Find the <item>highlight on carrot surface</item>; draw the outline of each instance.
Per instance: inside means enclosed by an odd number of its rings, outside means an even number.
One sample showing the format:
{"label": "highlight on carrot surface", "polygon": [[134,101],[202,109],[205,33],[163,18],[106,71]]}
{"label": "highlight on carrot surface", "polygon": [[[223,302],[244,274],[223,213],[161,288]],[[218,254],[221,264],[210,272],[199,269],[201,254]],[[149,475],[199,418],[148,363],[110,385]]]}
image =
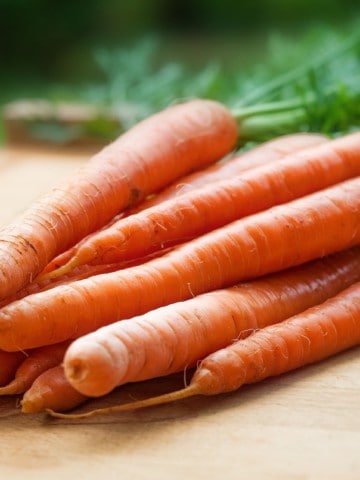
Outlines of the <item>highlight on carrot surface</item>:
{"label": "highlight on carrot surface", "polygon": [[43,195],[15,220],[0,231],[0,299],[4,298],[19,290],[38,275],[52,258],[70,247],[88,234],[104,225],[123,209],[138,202],[149,194],[159,190],[176,178],[216,161],[234,148],[238,134],[237,123],[229,110],[218,102],[206,100],[193,100],[182,104],[174,105],[144,120],[130,129],[96,155],[73,176]]}
{"label": "highlight on carrot surface", "polygon": [[360,177],[321,191],[248,217],[211,232],[144,264],[120,271],[99,275],[44,291],[14,302],[0,310],[0,348],[7,351],[32,348],[76,338],[107,324],[141,314],[158,307],[193,297],[193,296],[304,263],[322,256],[360,244]]}
{"label": "highlight on carrot surface", "polygon": [[89,396],[99,396],[107,394],[116,387],[129,382],[135,382],[171,374],[192,367],[207,355],[232,343],[235,339],[244,338],[256,330],[281,321],[325,300],[360,279],[360,246],[350,250],[341,252],[297,267],[229,288],[206,293],[189,300],[162,307],[137,317],[117,322],[75,340],[69,347],[64,358],[65,373],[72,386],[82,393]]}
{"label": "highlight on carrot surface", "polygon": [[63,411],[75,408],[87,400],[87,398],[74,389],[67,381],[64,374],[62,364],[47,370],[37,377],[29,389],[25,393],[21,401],[21,412],[30,414],[42,412],[47,409],[54,409],[58,411]]}
{"label": "highlight on carrot surface", "polygon": [[48,413],[55,417],[62,418],[80,419],[102,414],[106,414],[142,408],[180,400],[196,395],[214,395],[238,390],[242,385],[259,382],[266,378],[279,375],[325,359],[340,352],[360,344],[360,283],[356,283],[324,302],[284,321],[258,330],[248,337],[210,355],[201,362],[194,374],[188,387],[178,391],[139,401],[77,414],[61,414],[48,409]]}
{"label": "highlight on carrot surface", "polygon": [[114,223],[111,227],[98,233],[79,245],[69,262],[50,274],[51,277],[67,273],[79,265],[110,263],[134,259],[204,234],[242,217],[300,197],[343,181],[360,174],[360,131],[304,150],[275,162],[251,169],[237,177],[219,181],[166,201]]}
{"label": "highlight on carrot surface", "polygon": [[41,347],[29,352],[26,357],[18,367],[10,382],[0,388],[0,395],[11,395],[24,393],[42,373],[51,368],[56,366],[62,362],[65,352],[70,342],[62,342],[64,343]]}

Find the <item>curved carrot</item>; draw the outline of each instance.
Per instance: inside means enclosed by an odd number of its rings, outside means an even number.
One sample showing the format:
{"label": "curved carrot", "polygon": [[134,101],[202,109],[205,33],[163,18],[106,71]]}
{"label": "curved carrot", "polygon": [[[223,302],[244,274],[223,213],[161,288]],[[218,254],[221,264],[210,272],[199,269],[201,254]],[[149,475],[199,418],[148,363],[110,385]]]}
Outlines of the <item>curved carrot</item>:
{"label": "curved carrot", "polygon": [[219,103],[205,100],[196,100],[173,106],[141,122],[93,157],[87,165],[71,178],[41,197],[15,221],[0,231],[0,299],[17,291],[33,279],[58,254],[65,250],[85,236],[105,224],[122,209],[136,203],[149,194],[157,191],[176,178],[216,161],[234,148],[237,136],[237,124],[229,110]]}
{"label": "curved carrot", "polygon": [[21,411],[24,413],[38,413],[48,409],[53,409],[59,411],[64,411],[74,408],[88,399],[74,389],[66,380],[62,366],[58,365],[46,371],[36,378],[32,385],[25,393],[21,402]]}
{"label": "curved carrot", "polygon": [[258,382],[266,378],[282,374],[325,359],[347,349],[360,344],[360,283],[356,283],[323,303],[307,310],[282,322],[261,329],[246,338],[213,353],[203,360],[196,371],[188,387],[182,390],[136,402],[92,411],[82,414],[59,414],[49,411],[54,416],[64,418],[84,418],[96,415],[136,409],[174,401],[197,395],[215,395],[236,390],[243,385]]}
{"label": "curved carrot", "polygon": [[303,196],[360,174],[359,150],[360,146],[360,131],[353,134],[304,150],[271,164],[267,164],[248,171],[237,177],[217,182],[167,201],[119,221],[107,229],[90,238],[79,246],[71,260],[57,271],[50,273],[51,277],[66,273],[76,266],[89,263],[98,264],[117,262],[129,260],[196,237],[233,221],[246,215],[252,214],[275,205]]}
{"label": "curved carrot", "polygon": [[39,376],[45,371],[57,365],[62,362],[65,352],[70,342],[64,342],[59,344],[41,347],[33,351],[29,352],[28,356],[22,362],[17,369],[14,377],[11,382],[0,388],[0,395],[20,394],[26,391]]}
{"label": "curved carrot", "polygon": [[[204,169],[185,176],[174,182],[168,187],[147,199],[143,200],[139,205],[128,209],[110,221],[101,231],[112,226],[117,220],[144,210],[162,202],[170,198],[178,196],[181,194],[219,180],[228,178],[260,165],[276,161],[287,155],[328,141],[327,137],[319,134],[307,133],[299,133],[297,134],[285,135],[269,141],[257,146],[250,150],[223,161],[219,162]],[[58,269],[70,261],[73,256],[82,244],[86,242],[92,237],[98,235],[99,231],[95,231],[77,244],[53,259],[46,267],[40,276],[40,281],[59,276],[63,270]],[[53,270],[57,270],[54,274]]]}
{"label": "curved carrot", "polygon": [[15,374],[16,370],[19,366],[26,358],[26,354],[22,352],[5,352],[0,350],[0,386],[6,385],[10,381],[12,380]]}
{"label": "curved carrot", "polygon": [[299,133],[295,134],[284,135],[256,146],[250,150],[241,153],[203,169],[178,179],[169,186],[150,198],[145,200],[138,205],[128,209],[127,214],[133,214],[151,207],[171,198],[175,197],[206,185],[210,183],[229,178],[240,174],[250,169],[279,160],[287,155],[293,154],[304,149],[325,143],[329,139],[323,135],[312,133]]}
{"label": "curved carrot", "polygon": [[207,355],[230,344],[236,339],[249,335],[255,330],[283,320],[325,300],[360,279],[360,246],[349,251],[342,252],[320,260],[257,280],[226,289],[203,294],[189,300],[169,305],[152,311],[140,316],[114,323],[82,337],[72,343],[66,353],[64,360],[65,373],[72,386],[82,393],[89,396],[100,396],[125,383],[140,381],[170,374],[193,366]]}
{"label": "curved carrot", "polygon": [[0,310],[0,348],[7,351],[36,347],[78,337],[109,323],[143,313],[163,305],[190,298],[204,292],[232,285],[237,282],[287,268],[353,246],[360,243],[360,177],[245,218],[205,235],[145,264],[120,271],[99,275],[44,291],[14,302]]}

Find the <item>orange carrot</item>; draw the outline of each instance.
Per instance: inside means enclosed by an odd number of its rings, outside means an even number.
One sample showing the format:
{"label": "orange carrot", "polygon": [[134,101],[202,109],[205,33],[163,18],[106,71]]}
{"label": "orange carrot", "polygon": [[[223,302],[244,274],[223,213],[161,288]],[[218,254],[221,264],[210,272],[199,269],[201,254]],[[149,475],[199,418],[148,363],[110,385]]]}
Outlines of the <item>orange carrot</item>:
{"label": "orange carrot", "polygon": [[189,385],[182,390],[128,404],[95,410],[82,414],[58,414],[49,411],[52,415],[63,418],[84,418],[96,415],[136,409],[174,401],[197,395],[215,395],[236,390],[243,385],[258,382],[268,377],[279,375],[313,363],[318,362],[347,349],[360,344],[360,281],[324,302],[284,321],[261,329],[246,338],[213,353],[203,360],[196,371]]}
{"label": "orange carrot", "polygon": [[269,164],[281,159],[287,155],[293,154],[304,149],[325,143],[328,139],[324,136],[319,134],[303,133],[284,135],[259,145],[245,152],[221,161],[202,170],[190,174],[175,181],[168,187],[128,210],[127,214],[133,214],[151,207],[176,196],[217,181],[237,176],[245,171],[265,164]]}
{"label": "orange carrot", "polygon": [[15,374],[16,370],[21,363],[26,359],[26,354],[22,352],[5,352],[0,350],[0,386],[4,385],[11,381]]}
{"label": "orange carrot", "polygon": [[[137,213],[163,201],[202,186],[222,179],[229,178],[242,172],[266,163],[270,163],[279,160],[288,154],[293,154],[298,151],[326,142],[328,139],[322,135],[317,134],[313,134],[297,133],[299,134],[285,135],[261,144],[246,152],[217,163],[206,168],[188,175],[174,182],[168,187],[164,189],[159,193],[143,201],[138,205],[129,209],[111,220],[102,230],[109,227],[126,215]],[[67,263],[76,252],[76,248],[84,243],[92,236],[98,234],[98,230],[80,241],[77,245],[72,247],[53,259],[46,267],[40,276],[40,280],[50,278],[55,275],[45,275],[55,270]]]}
{"label": "orange carrot", "polygon": [[173,106],[141,122],[93,157],[90,162],[71,178],[41,197],[15,221],[0,231],[0,299],[17,291],[32,280],[48,264],[50,260],[91,232],[101,227],[120,211],[144,198],[149,194],[157,191],[176,178],[216,161],[230,151],[235,146],[237,135],[237,124],[230,111],[219,103],[205,100],[195,100],[190,102]]}
{"label": "orange carrot", "polygon": [[352,250],[342,252],[323,259],[238,286],[203,294],[189,300],[165,306],[129,320],[124,320],[104,327],[73,342],[67,351],[64,360],[65,373],[72,386],[82,393],[89,396],[102,396],[121,384],[167,375],[193,366],[207,355],[230,344],[236,339],[249,335],[255,330],[283,320],[325,300],[360,279],[360,247],[356,247]]}
{"label": "orange carrot", "polygon": [[167,253],[170,249],[170,248],[157,252],[155,252],[149,255],[128,261],[101,265],[82,265],[76,268],[67,274],[51,279],[44,276],[43,278],[39,277],[33,282],[12,295],[11,295],[0,301],[0,308],[2,308],[10,303],[23,298],[29,295],[45,291],[58,286],[67,284],[67,283],[86,278],[103,273],[112,272],[132,266],[138,265]]}
{"label": "orange carrot", "polygon": [[75,338],[110,323],[144,313],[157,307],[187,299],[204,292],[232,285],[238,282],[297,265],[328,254],[345,249],[360,243],[360,177],[237,221],[194,240],[161,257],[128,269],[99,275],[44,291],[14,302],[0,310],[0,348],[8,351],[36,347]]}
{"label": "orange carrot", "polygon": [[15,375],[11,382],[1,388],[0,389],[0,395],[6,395],[23,393],[31,386],[35,379],[45,371],[57,365],[62,362],[65,352],[70,342],[62,342],[64,343],[43,347],[29,352],[27,357],[22,362],[17,369]]}
{"label": "orange carrot", "polygon": [[62,366],[58,365],[46,371],[36,378],[33,384],[25,393],[21,402],[21,409],[23,413],[38,413],[48,409],[53,409],[59,411],[63,411],[71,409],[83,403],[87,398],[74,389],[66,380]]}
{"label": "orange carrot", "polygon": [[117,222],[111,227],[90,238],[81,244],[70,261],[56,271],[49,273],[50,278],[67,273],[76,266],[89,263],[98,264],[117,262],[132,259],[193,238],[245,216],[284,202],[303,196],[360,174],[360,132],[352,134],[300,152],[296,155],[292,155],[272,164],[267,164],[248,171],[237,177],[217,182],[167,201]]}

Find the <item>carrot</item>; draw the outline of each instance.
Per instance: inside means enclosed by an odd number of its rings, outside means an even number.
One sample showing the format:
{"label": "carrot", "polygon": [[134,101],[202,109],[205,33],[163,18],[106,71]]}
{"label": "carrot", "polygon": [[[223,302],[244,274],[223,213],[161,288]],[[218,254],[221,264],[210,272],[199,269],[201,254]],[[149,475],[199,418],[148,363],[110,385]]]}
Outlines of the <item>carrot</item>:
{"label": "carrot", "polygon": [[138,265],[164,254],[170,250],[170,248],[157,252],[155,252],[149,255],[128,261],[109,264],[97,265],[82,265],[76,268],[67,274],[52,279],[44,277],[42,278],[38,277],[35,281],[29,284],[17,292],[0,301],[0,308],[2,308],[10,303],[23,298],[28,295],[45,291],[60,285],[64,285],[68,283],[103,273],[111,272],[132,266]]}
{"label": "carrot", "polygon": [[328,139],[323,135],[311,133],[299,133],[295,134],[284,135],[258,145],[252,149],[216,163],[202,170],[190,174],[177,180],[161,191],[128,210],[127,214],[133,214],[151,207],[176,196],[204,186],[211,183],[238,175],[245,171],[265,164],[269,164],[278,160],[287,155],[293,154],[304,149],[325,143]]}
{"label": "carrot", "polygon": [[190,102],[173,106],[141,122],[93,157],[87,165],[71,178],[38,199],[16,220],[0,231],[0,299],[17,291],[32,280],[48,264],[50,260],[91,232],[106,224],[117,213],[160,189],[176,178],[216,161],[234,148],[237,136],[237,123],[229,110],[219,103],[205,100],[195,100]]}
{"label": "carrot", "polygon": [[59,364],[63,360],[64,354],[70,342],[63,342],[63,343],[39,348],[29,352],[27,357],[22,362],[16,370],[15,377],[11,382],[1,388],[0,389],[0,395],[20,394],[26,391],[31,386],[35,379],[45,371]]}
{"label": "carrot", "polygon": [[17,367],[23,362],[27,355],[23,352],[5,352],[0,350],[0,386],[7,384],[11,380],[15,374]]}
{"label": "carrot", "polygon": [[243,219],[194,240],[162,256],[144,264],[123,270],[99,275],[44,291],[14,302],[0,310],[0,348],[8,351],[36,347],[75,338],[110,323],[144,313],[157,307],[187,299],[204,292],[232,285],[238,282],[297,265],[360,243],[360,177]]}
{"label": "carrot", "polygon": [[[259,145],[248,151],[235,156],[224,161],[219,162],[204,169],[188,175],[174,182],[168,187],[164,189],[159,193],[151,196],[143,201],[138,205],[128,209],[110,221],[102,230],[109,227],[126,215],[130,215],[146,209],[163,201],[207,184],[236,175],[242,172],[266,163],[270,163],[278,160],[289,154],[296,152],[308,147],[318,145],[327,141],[327,138],[319,134],[313,134],[297,133],[299,134],[285,135],[274,139]],[[48,273],[58,269],[70,261],[72,256],[76,253],[76,248],[88,240],[90,236],[97,235],[98,230],[80,241],[77,245],[72,247],[53,259],[45,268],[40,276],[40,281],[57,276],[61,275],[61,270],[54,274],[48,275]]]}
{"label": "carrot", "polygon": [[53,409],[59,411],[63,411],[71,409],[83,403],[87,398],[74,389],[66,380],[62,366],[58,365],[46,371],[36,378],[33,384],[25,393],[21,402],[21,411],[24,413],[36,413],[41,412],[47,409]]}
{"label": "carrot", "polygon": [[111,227],[97,234],[81,244],[69,263],[48,275],[52,278],[59,274],[68,273],[73,268],[86,263],[99,264],[117,262],[133,259],[198,236],[242,217],[310,193],[360,174],[360,132],[352,134],[303,151],[285,158],[273,164],[267,164],[248,171],[237,177],[217,182],[167,201],[117,222]]}
{"label": "carrot", "polygon": [[91,411],[83,414],[59,414],[47,411],[54,416],[64,418],[84,418],[96,415],[136,409],[174,401],[197,395],[214,395],[237,390],[243,385],[258,382],[266,378],[282,374],[325,359],[340,352],[360,344],[360,282],[355,284],[319,305],[313,307],[280,323],[266,327],[255,332],[246,338],[213,353],[204,359],[197,369],[189,385],[182,390],[135,402]]}
{"label": "carrot", "polygon": [[236,339],[249,335],[255,330],[283,320],[325,300],[360,279],[360,246],[351,250],[342,252],[323,259],[238,286],[203,294],[189,300],[159,308],[140,316],[114,323],[82,337],[72,343],[65,354],[64,363],[65,373],[72,386],[82,393],[89,396],[100,396],[125,383],[140,381],[173,373],[195,365],[200,360],[211,353],[230,344]]}

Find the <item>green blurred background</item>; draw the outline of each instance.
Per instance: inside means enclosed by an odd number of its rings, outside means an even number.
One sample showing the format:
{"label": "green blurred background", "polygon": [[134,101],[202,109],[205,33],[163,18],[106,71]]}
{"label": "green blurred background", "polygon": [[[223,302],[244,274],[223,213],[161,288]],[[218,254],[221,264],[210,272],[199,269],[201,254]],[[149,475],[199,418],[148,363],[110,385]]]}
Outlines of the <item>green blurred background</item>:
{"label": "green blurred background", "polygon": [[261,52],[267,33],[276,30],[291,34],[297,33],[313,24],[324,23],[335,26],[340,26],[353,19],[359,10],[359,0],[180,0],[81,0],[56,2],[51,0],[0,0],[1,12],[1,99],[12,96],[18,90],[23,92],[44,81],[59,82],[77,82],[87,80],[97,74],[93,60],[93,49],[99,46],[106,47],[126,44],[143,35],[156,33],[162,40],[162,51],[165,58],[174,58],[202,65],[213,57],[221,58],[223,62],[231,62],[235,58],[249,58],[255,52]]}
{"label": "green blurred background", "polygon": [[[134,77],[123,84],[129,85],[136,75],[150,78],[150,82],[169,86],[174,89],[174,95],[207,95],[222,98],[219,88],[226,88],[223,84],[215,86],[214,64],[221,69],[224,77],[234,69],[240,74],[246,73],[250,67],[266,58],[269,36],[276,32],[289,37],[295,42],[308,30],[325,28],[336,31],[350,27],[359,16],[359,0],[180,0],[78,0],[57,2],[53,0],[0,0],[1,37],[0,46],[0,105],[18,98],[78,99],[88,101],[99,99],[104,101],[104,89],[110,89],[111,77],[117,76],[117,82],[112,82],[112,88],[121,90],[120,76]],[[126,51],[143,38],[156,38],[156,55],[152,59],[154,71],[166,65],[173,65],[157,77],[151,78],[148,66],[140,65],[149,61],[143,49],[126,59]],[[191,71],[208,71],[207,75],[201,77],[196,85],[191,85],[191,75],[186,89],[175,91],[174,83],[167,80],[179,76],[178,65],[184,66]],[[147,85],[142,92],[143,98],[159,94]],[[121,49],[121,59],[109,56],[106,52]],[[165,103],[172,100],[169,91]],[[140,94],[138,89],[130,99]],[[144,110],[143,115],[148,114],[150,110]]]}

